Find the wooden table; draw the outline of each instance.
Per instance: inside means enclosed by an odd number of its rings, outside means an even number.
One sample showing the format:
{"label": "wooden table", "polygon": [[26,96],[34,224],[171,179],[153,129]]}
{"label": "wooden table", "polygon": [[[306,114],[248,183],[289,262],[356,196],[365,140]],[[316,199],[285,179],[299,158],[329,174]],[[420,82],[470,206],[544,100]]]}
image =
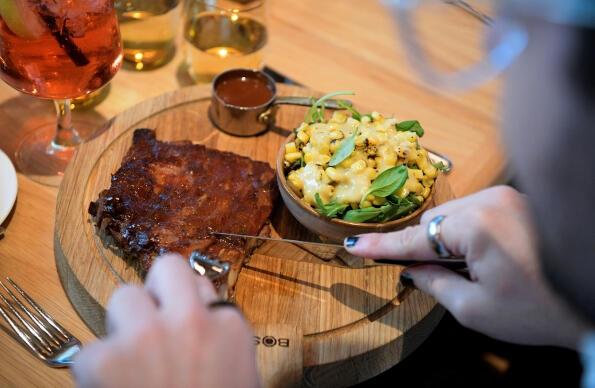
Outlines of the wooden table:
{"label": "wooden table", "polygon": [[[452,97],[436,94],[421,87],[407,62],[394,31],[390,14],[376,2],[355,0],[299,1],[271,0],[269,17],[270,39],[267,55],[267,65],[310,88],[322,91],[349,89],[356,91],[354,102],[405,119],[418,118],[427,129],[424,144],[449,156],[456,166],[450,180],[456,195],[464,195],[495,183],[502,178],[506,166],[499,144],[496,117],[498,84],[494,83],[463,96]],[[56,271],[53,250],[53,229],[57,189],[40,185],[19,174],[19,196],[11,217],[2,225],[8,229],[0,244],[0,275],[12,277],[65,326],[85,343],[92,341],[94,336],[78,317],[64,294]],[[173,61],[161,69],[140,73],[123,69],[114,79],[109,97],[84,117],[99,125],[104,120],[145,99],[189,84],[189,78],[181,71],[182,54],[180,49]],[[3,330],[0,335],[0,386],[73,386],[73,381],[68,370],[57,370],[46,367],[27,352]],[[21,95],[6,85],[0,85],[0,147],[8,154],[12,154],[19,137],[28,129],[53,120],[53,109],[50,103]],[[452,61],[448,67],[477,56],[476,44],[478,36],[472,23],[449,23],[446,17],[436,20],[427,20],[421,25],[425,29],[438,25],[452,27],[452,34],[462,34],[460,39],[444,39],[434,34],[433,48],[448,54]]]}

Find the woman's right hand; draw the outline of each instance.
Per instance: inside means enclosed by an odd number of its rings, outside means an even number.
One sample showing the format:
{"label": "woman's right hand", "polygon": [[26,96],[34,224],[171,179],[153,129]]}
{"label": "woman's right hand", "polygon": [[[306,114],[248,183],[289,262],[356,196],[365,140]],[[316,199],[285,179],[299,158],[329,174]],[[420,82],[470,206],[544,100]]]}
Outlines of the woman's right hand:
{"label": "woman's right hand", "polygon": [[469,268],[471,281],[457,274],[437,265],[417,265],[406,269],[403,276],[412,280],[417,288],[431,295],[454,315],[461,324],[498,339],[522,344],[553,345],[575,348],[588,328],[546,284],[539,267],[536,239],[524,196],[509,187],[501,186],[488,189],[467,197],[452,201],[427,211],[423,216],[419,225],[393,233],[361,235],[352,240],[346,239],[346,249],[353,254],[374,259],[415,259],[421,261],[438,258],[427,239],[427,224],[438,215],[446,216],[441,225],[441,238],[453,255],[465,257]]}

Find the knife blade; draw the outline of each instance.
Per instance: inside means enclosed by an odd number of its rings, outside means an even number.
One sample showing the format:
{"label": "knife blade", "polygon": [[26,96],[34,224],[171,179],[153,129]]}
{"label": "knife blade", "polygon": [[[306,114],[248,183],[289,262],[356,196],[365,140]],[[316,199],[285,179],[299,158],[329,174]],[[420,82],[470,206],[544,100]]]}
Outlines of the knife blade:
{"label": "knife blade", "polygon": [[[457,272],[467,272],[467,265],[465,259],[461,257],[453,257],[453,258],[426,260],[423,261],[407,259],[375,259],[375,263],[383,264],[405,266],[424,264],[438,265]],[[343,245],[334,243],[313,242],[300,240],[280,238],[261,236],[248,235],[233,233],[215,232],[211,232],[212,235],[250,239],[279,242],[301,245],[311,245],[315,246],[339,249],[344,249]]]}

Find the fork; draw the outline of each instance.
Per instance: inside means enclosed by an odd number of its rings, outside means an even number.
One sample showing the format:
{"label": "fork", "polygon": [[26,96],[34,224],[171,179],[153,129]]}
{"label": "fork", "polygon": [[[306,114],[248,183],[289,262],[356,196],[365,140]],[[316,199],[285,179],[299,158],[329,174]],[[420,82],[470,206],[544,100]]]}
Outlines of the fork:
{"label": "fork", "polygon": [[0,291],[0,299],[5,305],[0,304],[0,314],[18,337],[19,341],[30,351],[49,366],[58,368],[72,366],[74,356],[81,350],[81,342],[60,325],[24,292],[10,277],[5,278],[12,287],[30,307],[26,306],[19,297],[0,280],[0,285],[11,301]]}

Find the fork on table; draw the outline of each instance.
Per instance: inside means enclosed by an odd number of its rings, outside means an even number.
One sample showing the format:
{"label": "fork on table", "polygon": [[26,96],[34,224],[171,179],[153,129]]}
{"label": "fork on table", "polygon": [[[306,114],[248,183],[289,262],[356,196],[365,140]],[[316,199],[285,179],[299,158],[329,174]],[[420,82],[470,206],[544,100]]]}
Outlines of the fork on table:
{"label": "fork on table", "polygon": [[78,339],[71,334],[59,324],[36,303],[11,278],[5,278],[11,288],[7,287],[0,279],[0,314],[13,331],[17,340],[36,356],[51,367],[67,367],[73,364],[73,358],[80,350],[82,345]]}

